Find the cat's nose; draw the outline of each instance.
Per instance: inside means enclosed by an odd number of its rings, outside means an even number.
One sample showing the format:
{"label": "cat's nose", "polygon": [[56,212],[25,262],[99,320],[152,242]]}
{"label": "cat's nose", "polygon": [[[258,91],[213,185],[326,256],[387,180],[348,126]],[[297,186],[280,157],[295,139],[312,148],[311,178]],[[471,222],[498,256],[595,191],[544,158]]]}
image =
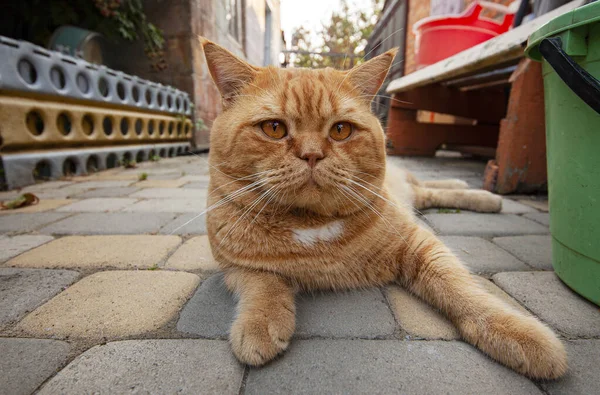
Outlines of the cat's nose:
{"label": "cat's nose", "polygon": [[320,152],[311,152],[300,155],[300,158],[307,161],[307,163],[310,168],[314,168],[319,160],[323,159],[324,155]]}

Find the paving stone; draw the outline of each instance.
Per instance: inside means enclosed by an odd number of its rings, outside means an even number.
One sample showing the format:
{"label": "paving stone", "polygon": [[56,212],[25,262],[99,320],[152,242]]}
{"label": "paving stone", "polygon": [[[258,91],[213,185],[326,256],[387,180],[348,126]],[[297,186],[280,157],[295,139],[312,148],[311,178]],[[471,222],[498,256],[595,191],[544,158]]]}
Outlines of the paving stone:
{"label": "paving stone", "polygon": [[92,188],[84,186],[85,183],[75,183],[65,187],[57,189],[44,189],[34,194],[41,199],[66,199],[90,190]]}
{"label": "paving stone", "polygon": [[549,213],[541,213],[537,212],[535,213],[528,213],[523,216],[527,218],[549,227],[550,225],[550,217]]}
{"label": "paving stone", "polygon": [[434,341],[352,340],[299,340],[292,343],[285,354],[263,369],[251,369],[246,382],[245,394],[268,394],[283,393],[306,394],[369,394],[373,393],[392,394],[542,394],[531,381],[494,362],[472,347],[461,342]]}
{"label": "paving stone", "polygon": [[104,171],[94,175],[93,180],[104,181],[130,181],[130,183],[138,180],[139,176],[143,171],[139,171],[130,173],[117,172],[109,173]]}
{"label": "paving stone", "polygon": [[67,206],[62,207],[56,211],[63,212],[97,212],[118,211],[137,202],[137,199],[119,198],[91,198],[82,200]]}
{"label": "paving stone", "polygon": [[0,215],[14,214],[21,213],[33,213],[49,211],[72,203],[77,201],[76,200],[64,199],[60,199],[56,200],[52,199],[41,199],[37,204],[16,209],[10,210],[0,210]]}
{"label": "paving stone", "polygon": [[478,237],[458,236],[445,236],[440,238],[467,267],[474,273],[494,273],[506,271],[526,271],[531,269],[526,265],[507,252],[490,242]]}
{"label": "paving stone", "polygon": [[191,182],[184,185],[183,186],[182,188],[187,189],[207,189],[208,187],[208,181],[204,182],[205,181],[200,181],[198,182]]}
{"label": "paving stone", "polygon": [[189,213],[199,212],[206,208],[206,199],[197,198],[195,199],[179,199],[172,198],[168,199],[149,199],[140,201],[123,209],[123,211],[130,212],[152,212]]}
{"label": "paving stone", "polygon": [[91,181],[75,184],[80,188],[94,189],[97,188],[110,188],[127,187],[131,185],[131,181],[125,180],[109,180],[103,181]]}
{"label": "paving stone", "polygon": [[537,210],[529,206],[516,201],[510,199],[504,198],[502,201],[502,208],[501,213],[506,214],[519,214],[526,213],[537,212]]}
{"label": "paving stone", "polygon": [[[156,233],[162,227],[175,218],[175,214],[171,213],[120,213],[84,213],[75,215],[46,227],[39,231],[48,234],[60,234],[64,235],[75,234],[86,234],[90,235],[99,234],[141,234]],[[63,213],[57,213],[54,215],[63,215]]]}
{"label": "paving stone", "polygon": [[203,182],[207,184],[208,184],[210,177],[207,175],[186,175],[180,178],[186,182]]}
{"label": "paving stone", "polygon": [[518,201],[521,203],[537,209],[541,211],[548,212],[549,210],[548,200],[537,200],[523,199]]}
{"label": "paving stone", "polygon": [[545,234],[549,233],[548,228],[522,217],[508,214],[459,213],[461,214],[427,214],[427,218],[442,235],[487,236],[499,236],[521,234]]}
{"label": "paving stone", "polygon": [[46,181],[24,187],[21,191],[24,192],[29,192],[33,193],[49,189],[55,189],[74,184],[70,181]]}
{"label": "paving stone", "polygon": [[600,309],[576,294],[560,281],[558,277],[552,272],[514,272],[512,273],[500,273],[493,276],[493,281],[505,291],[524,305],[536,315],[553,327],[569,336],[584,337],[600,336]]}
{"label": "paving stone", "polygon": [[171,188],[145,188],[131,195],[131,197],[153,199],[151,198],[164,199],[172,198],[179,199],[202,199],[206,200],[207,196],[207,191],[203,190],[193,189]]}
{"label": "paving stone", "polygon": [[65,287],[73,283],[77,278],[79,274],[73,271],[59,270],[40,270],[0,268],[0,327],[22,318],[27,313],[33,310],[61,291]]}
{"label": "paving stone", "polygon": [[494,238],[493,242],[513,254],[522,261],[535,268],[541,270],[553,270],[552,263],[552,257],[551,236],[538,236],[532,235],[530,236],[518,236]]}
{"label": "paving stone", "polygon": [[90,394],[102,393],[181,394],[238,394],[242,381],[244,369],[234,358],[226,341],[206,340],[176,339],[178,340],[132,340],[115,342],[94,347],[77,358],[47,383],[38,394]]}
{"label": "paving stone", "polygon": [[52,375],[66,363],[71,348],[68,343],[56,340],[9,338],[0,338],[0,374],[0,394],[21,395],[28,395],[34,392],[46,379]]}
{"label": "paving stone", "polygon": [[380,289],[370,287],[370,289],[336,293],[326,293],[311,295],[298,295],[297,300],[297,323],[296,332],[298,336],[316,336],[340,338],[374,338],[393,335],[396,325],[394,319]]}
{"label": "paving stone", "polygon": [[218,270],[218,264],[215,260],[212,254],[208,236],[204,235],[195,237],[189,240],[176,251],[168,260],[165,267],[169,269],[186,270],[193,270],[214,271]]}
{"label": "paving stone", "polygon": [[[143,181],[137,182],[134,186],[142,188],[177,188],[181,186],[186,183],[186,181],[182,181],[178,179],[166,180],[156,180],[148,179]],[[174,175],[175,177],[179,177],[179,175]]]}
{"label": "paving stone", "polygon": [[117,187],[113,188],[100,188],[81,193],[73,196],[78,199],[99,198],[109,198],[124,197],[129,195],[139,190],[139,188],[133,187]]}
{"label": "paving stone", "polygon": [[181,243],[181,239],[177,236],[129,235],[107,236],[76,236],[64,237],[23,254],[5,264],[14,267],[59,268],[113,268],[124,269],[156,267]]}
{"label": "paving stone", "polygon": [[[368,290],[339,293],[329,293],[310,295],[301,295],[297,297],[296,335],[302,337],[306,336],[375,338],[392,335],[396,326],[392,315],[379,289],[368,289]],[[179,331],[211,338],[221,338],[226,336],[233,321],[235,308],[235,302],[232,295],[225,288],[222,275],[215,275],[206,280],[199,288],[196,293],[181,312],[177,327]]]}
{"label": "paving stone", "polygon": [[412,337],[426,339],[438,339],[451,340],[460,338],[458,331],[454,325],[441,314],[420,299],[401,288],[397,286],[391,286],[386,289],[387,296],[393,311],[401,327]]}
{"label": "paving stone", "polygon": [[194,235],[201,235],[207,233],[206,224],[206,216],[201,213],[191,213],[189,214],[184,214],[177,217],[162,228],[159,233],[162,234],[170,234],[185,235],[189,234]]}
{"label": "paving stone", "polygon": [[148,176],[147,179],[152,181],[157,180],[176,180],[180,178],[181,177],[181,173],[174,173],[170,174],[153,174]]}
{"label": "paving stone", "polygon": [[49,224],[65,218],[72,214],[66,213],[59,213],[51,212],[49,213],[32,213],[14,214],[2,215],[0,222],[0,232],[27,232],[35,230]]}
{"label": "paving stone", "polygon": [[6,237],[0,238],[0,263],[4,262],[24,252],[53,240],[54,237],[42,235],[22,235],[20,236],[15,236],[10,238]]}
{"label": "paving stone", "polygon": [[564,394],[575,395],[587,395],[597,393],[600,388],[600,347],[600,340],[579,340],[566,342],[566,347],[569,358],[569,369],[565,377],[555,381],[547,382],[542,382],[541,385],[550,395],[560,395]]}
{"label": "paving stone", "polygon": [[34,336],[61,338],[81,338],[99,340],[140,335],[160,328],[173,319],[199,283],[199,277],[193,274],[182,272],[156,271],[108,271],[93,274],[79,281],[28,315],[17,325],[17,329]]}

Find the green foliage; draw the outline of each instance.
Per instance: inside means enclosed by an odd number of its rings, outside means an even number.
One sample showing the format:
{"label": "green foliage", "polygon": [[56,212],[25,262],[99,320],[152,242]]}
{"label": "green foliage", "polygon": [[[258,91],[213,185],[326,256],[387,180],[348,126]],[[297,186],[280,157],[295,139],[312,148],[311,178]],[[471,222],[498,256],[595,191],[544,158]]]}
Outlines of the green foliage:
{"label": "green foliage", "polygon": [[439,213],[446,214],[454,214],[459,213],[462,211],[459,209],[453,209],[443,208],[439,208],[437,212]]}
{"label": "green foliage", "polygon": [[143,181],[147,180],[148,176],[148,174],[144,172],[145,173],[140,173],[138,176],[138,181]]}
{"label": "green foliage", "polygon": [[313,68],[330,67],[345,69],[362,62],[362,58],[365,54],[364,49],[376,23],[383,6],[383,0],[372,0],[372,7],[368,10],[353,10],[346,0],[341,0],[341,6],[339,11],[333,12],[329,20],[324,23],[322,28],[316,32],[319,43],[312,42],[311,31],[304,27],[300,27],[292,34],[292,50],[301,51],[356,55],[353,59],[343,56],[334,57],[311,54],[295,54],[294,66],[299,67],[309,67]]}
{"label": "green foliage", "polygon": [[161,157],[160,159],[160,156],[156,155],[152,155],[154,156],[150,157],[150,161],[156,162],[160,161]]}

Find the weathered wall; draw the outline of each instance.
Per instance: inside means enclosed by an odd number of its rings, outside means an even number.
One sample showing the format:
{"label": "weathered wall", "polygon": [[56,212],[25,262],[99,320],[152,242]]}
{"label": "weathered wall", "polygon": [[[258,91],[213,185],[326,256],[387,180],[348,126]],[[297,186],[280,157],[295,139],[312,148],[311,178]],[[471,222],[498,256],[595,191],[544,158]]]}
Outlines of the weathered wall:
{"label": "weathered wall", "polygon": [[[417,69],[415,61],[415,36],[411,27],[419,20],[429,16],[431,12],[431,0],[407,0],[408,2],[407,25],[405,63],[405,74],[413,73]],[[508,6],[513,0],[487,0],[496,3],[502,4]],[[463,10],[476,0],[464,0],[464,5]],[[457,1],[451,0],[454,4]]]}
{"label": "weathered wall", "polygon": [[[168,69],[153,72],[140,44],[128,45],[122,48],[117,68],[150,80],[170,85],[189,93],[195,104],[195,115],[197,119],[202,119],[209,128],[221,109],[221,98],[210,77],[197,35],[203,36],[225,47],[237,55],[244,57],[250,62],[257,65],[263,65],[264,60],[265,14],[265,3],[269,4],[272,17],[272,35],[271,56],[272,64],[277,64],[279,53],[281,49],[281,29],[279,13],[279,0],[245,0],[245,9],[241,12],[240,37],[239,41],[230,34],[226,6],[230,0],[144,0],[144,7],[149,20],[156,24],[163,31],[166,40],[165,53]],[[209,130],[196,130],[194,141],[197,145],[208,144]]]}

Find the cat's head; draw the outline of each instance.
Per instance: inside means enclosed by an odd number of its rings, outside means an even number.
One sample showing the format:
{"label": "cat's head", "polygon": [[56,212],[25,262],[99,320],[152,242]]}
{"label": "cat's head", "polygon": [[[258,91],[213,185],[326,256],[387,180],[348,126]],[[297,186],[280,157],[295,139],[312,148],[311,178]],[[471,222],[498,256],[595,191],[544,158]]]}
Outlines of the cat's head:
{"label": "cat's head", "polygon": [[264,194],[269,190],[270,203],[312,210],[321,214],[348,213],[363,205],[360,200],[365,194],[364,186],[373,189],[381,187],[385,171],[385,136],[378,119],[371,113],[370,104],[385,79],[397,50],[391,50],[347,71],[339,71],[331,68],[317,69],[255,67],[208,40],[201,40],[210,73],[223,98],[223,111],[212,124],[210,144],[211,176],[224,177],[221,184],[236,178],[244,178],[249,183],[260,180],[263,184],[257,189]]}

